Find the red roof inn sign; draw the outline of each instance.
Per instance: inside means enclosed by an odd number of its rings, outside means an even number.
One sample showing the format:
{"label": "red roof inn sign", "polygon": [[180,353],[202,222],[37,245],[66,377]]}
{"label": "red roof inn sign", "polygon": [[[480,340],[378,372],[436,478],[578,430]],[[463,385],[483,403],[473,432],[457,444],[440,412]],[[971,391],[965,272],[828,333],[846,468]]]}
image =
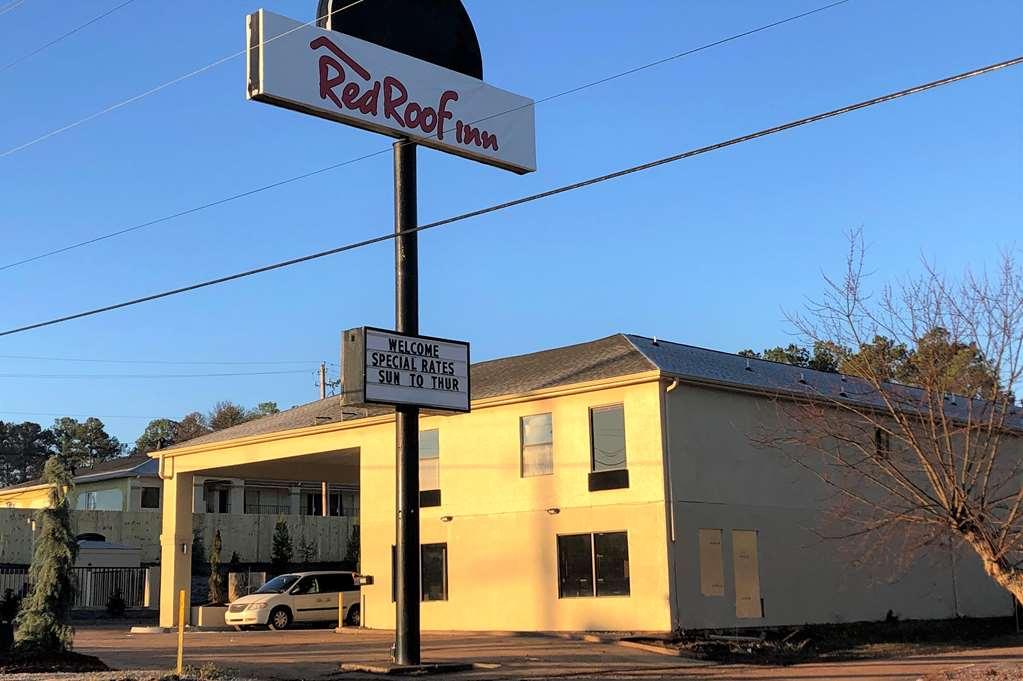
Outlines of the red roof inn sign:
{"label": "red roof inn sign", "polygon": [[248,98],[400,138],[408,138],[419,144],[519,173],[533,172],[536,168],[533,100],[491,86],[480,80],[345,34],[312,26],[262,10],[248,16]]}

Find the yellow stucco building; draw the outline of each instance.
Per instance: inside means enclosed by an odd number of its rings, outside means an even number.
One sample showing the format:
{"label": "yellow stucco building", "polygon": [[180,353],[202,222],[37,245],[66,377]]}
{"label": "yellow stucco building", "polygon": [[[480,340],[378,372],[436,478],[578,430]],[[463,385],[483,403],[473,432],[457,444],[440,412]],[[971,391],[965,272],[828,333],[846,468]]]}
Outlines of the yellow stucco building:
{"label": "yellow stucco building", "polygon": [[[420,424],[421,535],[423,563],[422,628],[458,630],[669,630],[681,627],[722,627],[879,619],[890,609],[903,617],[1008,614],[1011,601],[968,556],[914,564],[892,582],[822,546],[814,528],[828,499],[827,491],[784,459],[753,447],[749,438],[766,397],[799,380],[831,380],[817,372],[636,336],[620,334],[588,343],[474,364],[471,414],[425,415]],[[386,408],[345,409],[332,397],[229,429],[156,453],[163,483],[161,626],[174,625],[176,591],[189,588],[193,477],[197,475],[273,479],[314,479],[359,486],[361,498],[361,572],[375,579],[362,590],[362,626],[393,629],[392,556],[395,532],[395,436],[393,415]]]}

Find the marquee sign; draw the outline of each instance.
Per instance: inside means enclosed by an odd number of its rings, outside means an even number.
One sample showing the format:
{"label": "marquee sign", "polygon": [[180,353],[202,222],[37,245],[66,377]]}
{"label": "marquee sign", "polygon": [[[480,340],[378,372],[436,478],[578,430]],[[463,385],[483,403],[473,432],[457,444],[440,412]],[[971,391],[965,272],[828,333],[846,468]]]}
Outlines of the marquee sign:
{"label": "marquee sign", "polygon": [[536,170],[533,100],[490,86],[482,81],[348,35],[308,25],[261,9],[247,17],[248,94],[249,98],[396,137],[412,139],[419,144],[516,172],[527,173]]}
{"label": "marquee sign", "polygon": [[469,346],[468,342],[405,334],[369,327],[346,330],[342,336],[342,377],[343,389],[342,404],[380,404],[417,406],[429,409],[466,412],[470,411]]}

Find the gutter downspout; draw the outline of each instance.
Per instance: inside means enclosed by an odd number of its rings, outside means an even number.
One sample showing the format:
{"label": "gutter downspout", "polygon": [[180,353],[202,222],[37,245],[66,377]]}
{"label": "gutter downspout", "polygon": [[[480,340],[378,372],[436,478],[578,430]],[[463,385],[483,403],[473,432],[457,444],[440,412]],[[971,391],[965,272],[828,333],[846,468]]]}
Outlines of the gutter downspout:
{"label": "gutter downspout", "polygon": [[669,589],[671,596],[671,604],[673,613],[672,622],[673,631],[681,628],[681,612],[679,602],[679,591],[677,583],[676,564],[678,559],[674,488],[672,474],[672,453],[670,433],[670,420],[668,416],[668,395],[680,384],[677,376],[666,386],[661,404],[661,426],[664,455],[668,510],[668,534],[669,542],[668,547]]}
{"label": "gutter downspout", "polygon": [[665,403],[662,412],[662,428],[664,432],[666,455],[666,465],[668,480],[668,486],[670,509],[669,515],[670,519],[670,539],[672,543],[676,542],[675,502],[673,480],[671,472],[671,447],[670,420],[667,415],[668,403],[667,395],[679,386],[679,378],[673,378],[671,384],[666,387],[665,392]]}
{"label": "gutter downspout", "polygon": [[173,478],[173,475],[167,475],[165,471],[165,456],[163,451],[160,451],[158,463],[158,476],[160,480],[168,480]]}

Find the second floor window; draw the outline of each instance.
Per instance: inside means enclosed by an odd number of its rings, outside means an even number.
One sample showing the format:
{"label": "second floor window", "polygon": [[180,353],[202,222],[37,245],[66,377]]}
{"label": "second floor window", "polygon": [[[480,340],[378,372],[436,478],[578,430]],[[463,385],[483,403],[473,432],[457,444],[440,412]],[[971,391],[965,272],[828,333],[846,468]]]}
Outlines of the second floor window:
{"label": "second floor window", "polygon": [[591,464],[593,472],[627,469],[624,409],[623,404],[617,404],[592,408],[590,412],[591,422]]}
{"label": "second floor window", "polygon": [[552,417],[549,413],[521,417],[520,423],[521,443],[521,477],[527,477],[553,474],[553,440]]}
{"label": "second floor window", "polygon": [[423,431],[419,432],[419,468],[420,500],[421,506],[440,506],[440,488],[439,433],[437,429]]}

